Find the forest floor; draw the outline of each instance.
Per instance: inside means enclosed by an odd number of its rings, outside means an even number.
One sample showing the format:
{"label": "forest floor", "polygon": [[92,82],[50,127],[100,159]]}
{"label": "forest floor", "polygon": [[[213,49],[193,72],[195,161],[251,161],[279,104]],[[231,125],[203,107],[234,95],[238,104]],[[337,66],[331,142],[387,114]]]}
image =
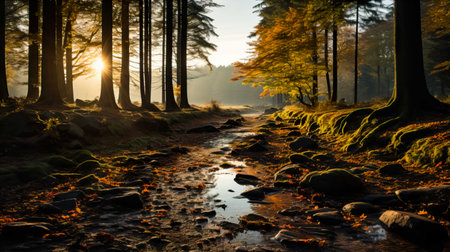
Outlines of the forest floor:
{"label": "forest floor", "polygon": [[[153,135],[150,139],[138,134],[130,134],[117,145],[117,137],[125,134],[129,127],[108,123],[108,117],[103,122],[111,132],[118,132],[115,138],[90,142],[89,150],[67,151],[75,139],[63,135],[71,132],[64,128],[59,130],[58,140],[67,142],[59,147],[66,150],[57,156],[45,157],[45,162],[51,166],[52,174],[19,186],[0,189],[0,225],[1,229],[0,246],[2,251],[272,251],[392,251],[448,250],[450,177],[448,164],[439,164],[438,172],[374,158],[365,152],[355,153],[344,152],[336,139],[324,134],[309,134],[290,121],[269,115],[245,114],[240,117],[230,113],[219,115],[196,116],[187,123],[169,123],[172,133]],[[18,144],[17,148],[3,149],[2,163],[10,165],[30,158],[43,159],[37,156],[14,154],[11,149],[18,150],[22,145]],[[28,169],[34,171],[39,169],[28,164],[9,173],[10,169],[0,170],[4,183],[25,174]],[[399,191],[419,187],[424,189]],[[48,167],[41,167],[44,175]],[[138,119],[132,125],[140,126]],[[28,149],[23,153],[34,153]]]}

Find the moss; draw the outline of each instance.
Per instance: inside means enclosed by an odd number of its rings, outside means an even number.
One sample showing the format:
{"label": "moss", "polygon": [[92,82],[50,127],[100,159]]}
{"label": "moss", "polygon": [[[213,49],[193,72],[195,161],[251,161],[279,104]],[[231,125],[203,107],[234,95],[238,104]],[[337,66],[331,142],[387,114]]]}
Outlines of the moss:
{"label": "moss", "polygon": [[26,182],[41,178],[49,174],[50,172],[50,168],[48,164],[47,163],[39,162],[29,162],[23,164],[17,168],[15,172],[22,181]]}
{"label": "moss", "polygon": [[365,187],[359,177],[353,174],[346,170],[342,169],[329,169],[331,170],[320,171],[316,171],[309,173],[302,178],[300,182],[300,187],[303,188],[311,187],[316,190],[319,191],[332,194],[347,193],[349,192],[358,193]]}
{"label": "moss", "polygon": [[47,163],[56,168],[74,168],[76,165],[73,161],[63,156],[59,155],[55,155],[53,156],[52,156],[47,159],[46,160]]}
{"label": "moss", "polygon": [[311,162],[312,160],[308,157],[305,155],[300,154],[296,153],[298,154],[293,154],[289,156],[289,161],[290,159],[291,163],[298,164]]}
{"label": "moss", "polygon": [[90,174],[86,176],[82,178],[81,178],[77,181],[77,185],[80,186],[89,186],[99,181],[99,178],[93,174]]}
{"label": "moss", "polygon": [[87,160],[97,160],[89,150],[79,150],[75,152],[74,152],[69,155],[69,159],[70,158],[77,163],[81,163]]}
{"label": "moss", "polygon": [[115,136],[125,136],[129,135],[132,130],[133,129],[130,121],[128,120],[121,120],[111,119],[107,119],[106,122],[106,127],[111,134]]}
{"label": "moss", "polygon": [[75,169],[76,171],[81,172],[90,172],[97,168],[98,168],[101,166],[99,162],[96,160],[87,160],[83,162],[77,165],[77,166]]}
{"label": "moss", "polygon": [[[448,163],[449,159],[450,143],[446,137],[447,141],[443,141],[435,136],[426,138],[420,139],[414,143],[411,147],[405,154],[404,159],[407,163],[411,164],[422,165],[430,164],[434,166],[440,163]],[[448,138],[449,134],[445,134]]]}

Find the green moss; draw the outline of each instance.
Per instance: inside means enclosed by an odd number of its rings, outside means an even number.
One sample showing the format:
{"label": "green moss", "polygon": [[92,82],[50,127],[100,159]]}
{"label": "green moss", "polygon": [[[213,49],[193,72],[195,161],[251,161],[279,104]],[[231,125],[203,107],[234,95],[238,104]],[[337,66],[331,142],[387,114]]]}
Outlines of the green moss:
{"label": "green moss", "polygon": [[434,166],[441,162],[444,163],[449,162],[450,142],[448,141],[441,142],[433,137],[424,138],[419,140],[414,143],[411,147],[405,154],[404,159],[407,163],[411,164],[422,165],[430,164]]}
{"label": "green moss", "polygon": [[99,178],[93,174],[91,174],[86,176],[82,178],[81,178],[77,181],[77,185],[80,186],[89,186],[99,181]]}
{"label": "green moss", "polygon": [[69,158],[76,162],[77,163],[81,163],[87,160],[97,160],[89,150],[79,150],[69,155]]}
{"label": "green moss", "polygon": [[63,156],[59,155],[55,155],[53,156],[52,156],[47,159],[46,158],[46,162],[56,168],[74,168],[76,165],[73,161]]}
{"label": "green moss", "polygon": [[87,160],[83,162],[77,165],[77,166],[75,169],[76,171],[81,172],[90,172],[94,170],[95,169],[100,167],[100,163],[96,160]]}

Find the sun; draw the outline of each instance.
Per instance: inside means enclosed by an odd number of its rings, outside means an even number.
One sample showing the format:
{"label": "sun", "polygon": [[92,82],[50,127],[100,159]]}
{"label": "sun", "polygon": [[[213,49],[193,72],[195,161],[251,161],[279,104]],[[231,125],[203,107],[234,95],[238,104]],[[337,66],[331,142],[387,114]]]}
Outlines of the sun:
{"label": "sun", "polygon": [[93,68],[94,68],[96,72],[101,73],[104,67],[104,62],[103,64],[102,58],[98,58],[93,64]]}

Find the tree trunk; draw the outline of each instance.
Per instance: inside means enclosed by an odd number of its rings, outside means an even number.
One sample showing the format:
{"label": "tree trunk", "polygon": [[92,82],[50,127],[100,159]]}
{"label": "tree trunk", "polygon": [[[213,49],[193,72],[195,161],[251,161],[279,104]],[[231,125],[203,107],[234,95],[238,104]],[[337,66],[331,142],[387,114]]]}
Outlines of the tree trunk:
{"label": "tree trunk", "polygon": [[66,56],[65,61],[66,59],[66,94],[66,98],[67,102],[74,103],[73,81],[73,77],[72,50],[72,45],[73,41],[72,40],[73,37],[72,32],[72,24],[73,20],[72,11],[69,11],[68,13],[65,31],[65,40],[64,45]]}
{"label": "tree trunk", "polygon": [[146,84],[146,98],[149,105],[151,104],[151,96],[152,76],[152,5],[151,0],[149,0],[148,8],[147,13],[148,11],[148,32],[147,30],[148,38],[148,45],[146,51],[147,49],[148,59],[147,57],[148,65],[148,76]]}
{"label": "tree trunk", "polygon": [[188,101],[187,86],[187,41],[188,19],[188,0],[181,0],[182,7],[181,12],[181,39],[180,43],[181,51],[180,50],[181,56],[180,83],[181,87],[180,88],[180,98],[181,96],[180,105],[181,108],[191,108]]}
{"label": "tree trunk", "polygon": [[149,14],[149,0],[144,0],[144,80],[145,78],[144,84],[145,82],[144,89],[144,93],[145,101],[144,99],[143,107],[148,107],[149,103],[150,103],[148,95],[148,87],[150,79],[149,72]]}
{"label": "tree trunk", "polygon": [[175,101],[173,90],[172,70],[172,66],[173,32],[173,4],[172,0],[167,0],[166,3],[166,63],[165,74],[166,94],[166,98],[165,111],[178,111],[179,108]]}
{"label": "tree trunk", "polygon": [[112,71],[112,8],[112,0],[102,0],[102,58],[104,66],[101,76],[101,93],[99,101],[99,104],[102,109],[118,109],[118,108],[115,102],[113,86]]}
{"label": "tree trunk", "polygon": [[325,29],[324,34],[325,38],[324,49],[324,57],[326,72],[326,80],[328,95],[328,100],[331,101],[332,95],[330,80],[329,71],[329,62],[328,43],[328,31],[329,30]]}
{"label": "tree trunk", "polygon": [[338,81],[338,68],[337,49],[338,29],[336,23],[333,23],[333,27],[332,36],[333,41],[332,45],[333,57],[332,62],[333,60],[333,71],[332,75],[333,79],[333,83],[332,90],[333,88],[331,102],[336,103],[337,101]]}
{"label": "tree trunk", "polygon": [[129,109],[133,107],[130,98],[130,91],[129,93],[130,85],[129,86],[130,79],[130,70],[129,72],[130,62],[129,60],[130,56],[129,49],[130,45],[129,36],[129,0],[122,0],[121,24],[122,34],[122,56],[120,88],[119,91],[119,103],[123,109]]}
{"label": "tree trunk", "polygon": [[314,68],[313,75],[312,94],[312,98],[311,103],[314,107],[318,105],[318,76],[317,71],[318,61],[318,57],[317,38],[317,34],[316,29],[314,26],[312,34],[313,46],[313,60]]}
{"label": "tree trunk", "polygon": [[378,61],[377,68],[377,96],[380,97],[381,97],[381,75],[380,64]]}
{"label": "tree trunk", "polygon": [[162,10],[163,15],[162,16],[163,23],[162,28],[162,71],[161,69],[162,77],[161,79],[162,83],[162,89],[161,87],[162,93],[162,105],[166,105],[166,97],[165,70],[165,64],[166,58],[165,60],[166,54],[166,25],[166,0],[161,0],[163,1]]}
{"label": "tree trunk", "polygon": [[64,77],[64,64],[63,59],[64,57],[62,31],[63,27],[62,26],[63,19],[62,10],[62,0],[56,0],[56,52],[57,62],[56,61],[57,68],[57,74],[58,84],[59,90],[63,99],[66,98],[66,92]]}
{"label": "tree trunk", "polygon": [[6,15],[5,8],[5,0],[0,0],[0,102],[6,101],[9,97],[7,84],[6,69],[5,44],[5,22],[6,24],[5,15]]}
{"label": "tree trunk", "polygon": [[355,52],[354,79],[354,104],[357,104],[358,84],[358,50],[359,30],[358,32],[359,24],[359,0],[356,0],[356,19],[355,38]]}
{"label": "tree trunk", "polygon": [[43,0],[43,12],[42,35],[42,63],[41,86],[42,84],[41,93],[37,105],[53,107],[62,105],[63,101],[60,94],[57,77],[56,54],[56,0]]}
{"label": "tree trunk", "polygon": [[417,115],[418,110],[428,110],[437,109],[439,102],[428,91],[424,72],[422,42],[420,4],[420,0],[396,0],[394,4],[394,29],[395,71],[395,83],[393,95],[391,99],[391,106],[398,107],[401,118],[409,119]]}
{"label": "tree trunk", "polygon": [[140,85],[141,105],[143,108],[146,100],[145,97],[145,85],[144,64],[144,15],[143,0],[139,0],[139,67]]}
{"label": "tree trunk", "polygon": [[28,63],[28,85],[27,100],[34,100],[38,99],[39,95],[39,46],[40,42],[39,33],[39,10],[40,0],[29,0],[29,40]]}
{"label": "tree trunk", "polygon": [[181,86],[181,30],[183,25],[181,20],[182,10],[181,11],[182,5],[181,0],[177,0],[177,35],[176,46],[177,50],[176,57],[176,83],[177,87],[176,98],[177,103],[181,106],[180,102],[181,100],[180,92]]}

